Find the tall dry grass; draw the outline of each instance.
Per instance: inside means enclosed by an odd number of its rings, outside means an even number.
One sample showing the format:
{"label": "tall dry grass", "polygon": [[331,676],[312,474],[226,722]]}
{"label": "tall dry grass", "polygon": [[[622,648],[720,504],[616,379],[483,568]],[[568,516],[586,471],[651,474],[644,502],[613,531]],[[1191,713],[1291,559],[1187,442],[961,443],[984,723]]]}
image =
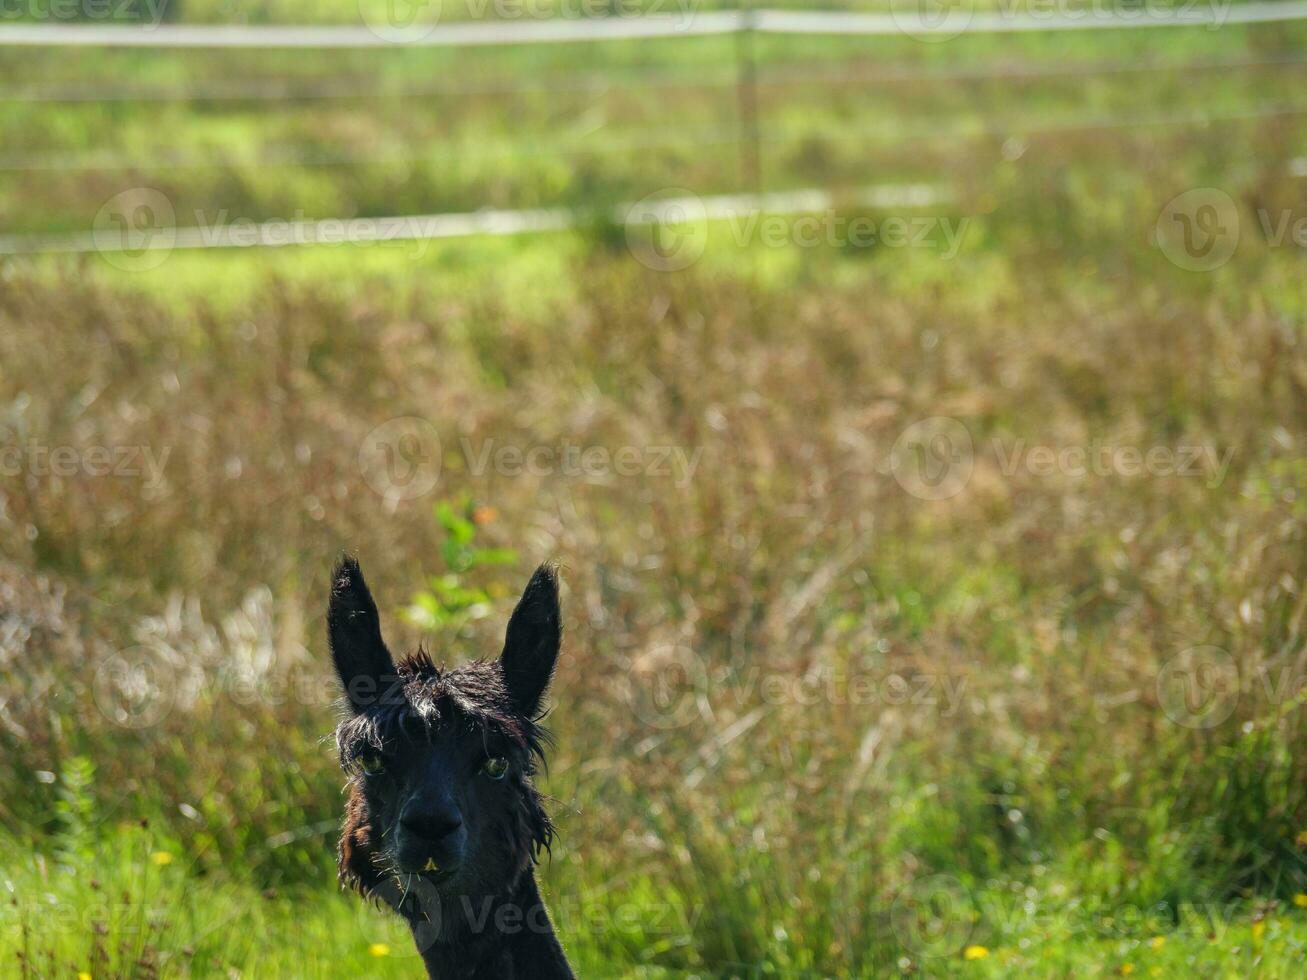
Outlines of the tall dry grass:
{"label": "tall dry grass", "polygon": [[[327,883],[340,780],[323,736],[334,720],[321,614],[330,564],[341,548],[359,553],[382,600],[396,647],[421,639],[398,615],[426,574],[441,571],[434,500],[467,498],[498,512],[480,531],[489,544],[564,563],[568,632],[551,721],[558,739],[547,784],[565,840],[547,872],[567,930],[609,953],[680,968],[869,971],[897,961],[903,947],[893,899],[938,872],[974,888],[1019,878],[1052,903],[1072,882],[1086,904],[1304,891],[1303,800],[1304,428],[1307,376],[1300,328],[1252,295],[1140,288],[1141,266],[1088,290],[1063,268],[1027,288],[1014,274],[987,289],[898,291],[862,283],[772,289],[749,274],[654,274],[600,248],[576,260],[574,295],[520,311],[511,296],[418,289],[405,299],[278,280],[235,302],[168,305],[77,277],[10,275],[0,296],[0,417],[8,445],[147,447],[170,452],[162,481],[24,473],[0,484],[0,612],[5,623],[0,748],[11,762],[0,798],[0,824],[35,847],[55,829],[48,774],[89,756],[103,820],[161,819],[203,870],[278,886]],[[366,434],[395,416],[423,416],[440,431],[443,467],[433,494],[394,505],[368,487],[358,460]],[[487,442],[494,447],[671,447],[699,457],[694,475],[471,472]],[[1232,450],[1228,472],[1175,476],[1003,471],[1019,446]],[[908,494],[891,470],[893,444],[908,425],[935,415],[960,419],[974,443],[974,472],[959,494],[934,502]],[[1158,675],[1184,649],[1217,646],[1236,660],[1242,683],[1231,718],[1209,729],[1173,722]],[[97,664],[138,644],[161,652],[171,689],[165,716],[141,729],[114,724],[96,699]],[[447,658],[495,653],[505,607],[434,651]],[[582,913],[633,906],[675,910],[666,923],[649,911],[634,932],[596,929]],[[520,575],[493,570],[478,580],[507,603]]]}

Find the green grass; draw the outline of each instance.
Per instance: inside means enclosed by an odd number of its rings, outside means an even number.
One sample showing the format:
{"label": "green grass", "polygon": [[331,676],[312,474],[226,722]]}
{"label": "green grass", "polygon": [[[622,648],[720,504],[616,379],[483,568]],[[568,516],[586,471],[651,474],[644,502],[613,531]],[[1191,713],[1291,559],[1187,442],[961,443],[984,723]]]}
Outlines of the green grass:
{"label": "green grass", "polygon": [[[195,877],[196,868],[175,843],[136,823],[100,829],[92,851],[74,860],[44,859],[11,865],[1,882],[10,896],[0,909],[1,946],[12,967],[34,976],[205,976],[234,970],[253,976],[412,976],[421,970],[408,933],[394,918],[351,896],[304,888],[266,889],[209,875]],[[1229,899],[1145,907],[1130,904],[1082,906],[1070,901],[1075,883],[1041,881],[1038,885],[1015,882],[972,893],[949,882],[929,882],[896,902],[889,926],[903,953],[895,969],[933,976],[1137,976],[1294,977],[1307,953],[1307,909]],[[596,890],[581,896],[554,884],[553,914],[575,967],[583,976],[684,976],[650,964],[665,948],[692,944],[694,929],[713,911],[664,901],[651,889],[640,902],[604,903]],[[799,966],[782,969],[753,962],[703,962],[692,974],[732,976],[801,975],[811,971]],[[629,950],[627,959],[613,958],[615,945]],[[791,941],[778,929],[777,946]]]}

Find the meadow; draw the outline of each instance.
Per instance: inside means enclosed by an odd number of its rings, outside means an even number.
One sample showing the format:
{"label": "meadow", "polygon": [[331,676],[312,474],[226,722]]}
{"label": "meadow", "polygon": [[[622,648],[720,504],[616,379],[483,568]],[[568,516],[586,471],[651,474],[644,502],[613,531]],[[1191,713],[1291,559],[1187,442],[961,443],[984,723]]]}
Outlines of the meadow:
{"label": "meadow", "polygon": [[[561,561],[567,631],[548,724],[556,740],[544,786],[561,836],[540,872],[561,937],[582,977],[1298,976],[1307,953],[1307,461],[1306,235],[1307,128],[1295,89],[1307,27],[1283,25],[952,39],[756,38],[762,188],[833,188],[830,208],[661,229],[621,227],[607,209],[652,194],[725,195],[742,189],[736,41],[726,38],[468,51],[86,53],[0,48],[0,235],[86,231],[115,194],[147,186],[168,199],[180,224],[575,205],[591,215],[573,230],[445,241],[163,253],[0,257],[0,893],[0,973],[25,977],[414,976],[421,968],[406,932],[335,884],[343,779],[327,736],[338,717],[323,620],[331,563],[345,549],[362,559],[397,649],[425,643],[439,659],[495,655],[514,598],[537,561]],[[1177,197],[1212,205],[1237,242],[1214,258],[1172,237]],[[866,205],[860,188],[929,187],[921,203]],[[271,21],[347,20],[334,6],[270,6]],[[919,240],[856,236],[895,223],[928,230]],[[222,21],[222,9],[196,3],[183,16]],[[690,241],[687,263],[656,248]]]}

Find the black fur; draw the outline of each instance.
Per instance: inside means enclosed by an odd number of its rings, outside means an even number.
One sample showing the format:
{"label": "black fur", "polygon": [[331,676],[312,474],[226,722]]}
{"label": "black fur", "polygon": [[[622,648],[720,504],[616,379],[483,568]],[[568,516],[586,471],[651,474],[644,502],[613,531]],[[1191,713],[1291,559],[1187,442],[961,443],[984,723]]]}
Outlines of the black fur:
{"label": "black fur", "polygon": [[328,623],[331,649],[351,713],[335,731],[342,766],[350,777],[346,815],[338,856],[341,881],[396,911],[407,919],[431,978],[556,978],[573,976],[538,893],[533,867],[542,850],[547,852],[555,832],[532,780],[549,740],[539,723],[541,702],[551,678],[560,647],[561,623],[556,572],[548,565],[536,570],[511,619],[500,660],[471,662],[452,669],[441,669],[421,650],[396,665],[382,641],[376,608],[356,561],[345,558],[334,573]]}

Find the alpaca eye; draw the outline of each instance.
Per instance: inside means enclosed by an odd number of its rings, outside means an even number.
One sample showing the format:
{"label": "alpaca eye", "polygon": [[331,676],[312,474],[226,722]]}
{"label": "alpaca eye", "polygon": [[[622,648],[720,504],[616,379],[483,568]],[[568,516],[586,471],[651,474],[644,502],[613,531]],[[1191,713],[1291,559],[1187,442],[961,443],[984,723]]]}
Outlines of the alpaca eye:
{"label": "alpaca eye", "polygon": [[492,757],[487,759],[483,766],[483,772],[490,778],[496,780],[502,779],[507,772],[509,764],[507,759],[503,757]]}
{"label": "alpaca eye", "polygon": [[379,775],[385,771],[385,766],[383,757],[379,754],[375,753],[365,753],[358,757],[359,763],[362,770],[365,774],[372,776]]}

